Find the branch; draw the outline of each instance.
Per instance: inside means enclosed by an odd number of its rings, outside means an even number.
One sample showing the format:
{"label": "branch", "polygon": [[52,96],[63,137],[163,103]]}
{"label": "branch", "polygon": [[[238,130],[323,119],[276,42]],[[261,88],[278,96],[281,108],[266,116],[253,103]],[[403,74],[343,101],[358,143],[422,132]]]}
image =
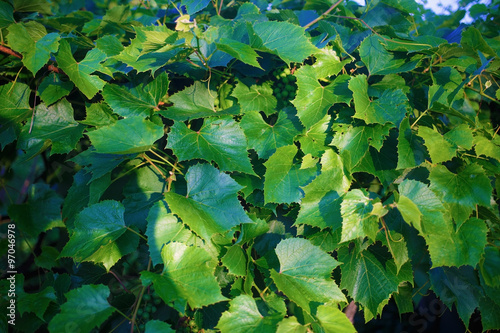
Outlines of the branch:
{"label": "branch", "polygon": [[[2,45],[0,45],[0,51],[9,55],[22,59],[23,57],[21,54],[9,48]],[[50,72],[51,71],[61,74],[65,74],[62,70],[55,66],[51,64],[47,66],[47,68]]]}
{"label": "branch", "polygon": [[330,8],[317,18],[314,20],[310,22],[306,25],[303,27],[306,29],[308,28],[322,19],[323,19],[323,17],[327,15],[340,4],[343,0],[339,0],[337,3],[333,4]]}

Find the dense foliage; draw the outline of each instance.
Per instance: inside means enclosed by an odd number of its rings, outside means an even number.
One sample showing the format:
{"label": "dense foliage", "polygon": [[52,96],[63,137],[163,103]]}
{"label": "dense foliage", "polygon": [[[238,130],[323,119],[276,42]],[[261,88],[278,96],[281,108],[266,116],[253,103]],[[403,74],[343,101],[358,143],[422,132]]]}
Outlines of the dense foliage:
{"label": "dense foliage", "polygon": [[[401,314],[412,312],[423,296],[433,291],[449,309],[454,308],[467,328],[472,314],[479,315],[483,331],[500,328],[500,221],[497,198],[500,188],[499,81],[500,77],[499,0],[488,6],[465,0],[453,15],[437,16],[412,0],[373,0],[363,7],[351,1],[305,0],[274,1],[170,0],[113,1],[95,0],[1,0],[0,5],[0,130],[1,154],[0,185],[1,243],[7,269],[0,284],[3,312],[15,299],[15,327],[2,312],[0,330],[67,332],[168,332],[172,331],[273,332],[352,332],[356,330],[344,311],[349,303],[356,304],[367,322],[380,315],[391,299]],[[474,24],[459,24],[468,9]]]}

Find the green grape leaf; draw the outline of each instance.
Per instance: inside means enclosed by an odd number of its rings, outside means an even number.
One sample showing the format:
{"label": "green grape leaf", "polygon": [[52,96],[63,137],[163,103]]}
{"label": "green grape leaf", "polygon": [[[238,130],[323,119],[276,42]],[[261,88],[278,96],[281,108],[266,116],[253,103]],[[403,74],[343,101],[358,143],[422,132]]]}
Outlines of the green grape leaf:
{"label": "green grape leaf", "polygon": [[4,2],[0,2],[0,29],[1,29],[5,28],[14,23],[15,23],[15,20],[13,16],[13,12],[14,10],[12,6],[8,3]]}
{"label": "green grape leaf", "polygon": [[186,175],[187,185],[187,195],[183,196],[172,192],[165,193],[165,199],[171,211],[175,214],[197,234],[205,240],[210,240],[213,234],[218,233],[222,234],[234,227],[242,223],[254,223],[245,213],[237,198],[237,193],[242,187],[235,182],[230,176],[221,172],[210,165],[206,164],[199,164],[190,167]]}
{"label": "green grape leaf", "polygon": [[432,285],[432,289],[443,302],[450,309],[455,305],[459,315],[467,328],[468,326],[470,317],[474,311],[479,305],[479,300],[481,297],[482,291],[476,274],[471,266],[458,267],[440,267],[430,270],[430,278]]}
{"label": "green grape leaf", "polygon": [[353,325],[347,317],[346,314],[339,310],[337,306],[330,304],[325,305],[320,305],[317,310],[316,317],[318,320],[325,333],[355,333],[356,331]]}
{"label": "green grape leaf", "polygon": [[350,191],[344,196],[341,204],[342,224],[342,233],[341,242],[349,241],[360,237],[363,238],[367,236],[374,241],[379,228],[378,216],[374,214],[374,206],[371,202],[371,200],[365,190],[355,189]]}
{"label": "green grape leaf", "polygon": [[384,140],[389,135],[390,125],[383,126],[378,124],[374,125],[360,126],[349,126],[345,132],[338,131],[335,135],[331,144],[339,148],[340,155],[349,162],[348,165],[353,169],[360,163],[365,155],[369,150],[370,145],[380,151]]}
{"label": "green grape leaf", "polygon": [[318,50],[314,47],[304,33],[304,28],[287,22],[269,21],[267,22],[260,22],[254,23],[249,34],[251,37],[251,46],[256,49],[266,52],[270,52],[278,56],[287,63],[294,62],[301,62],[306,58]]}
{"label": "green grape leaf", "polygon": [[30,93],[30,89],[28,85],[18,82],[10,82],[7,84],[0,86],[0,99],[3,101],[0,104],[0,123],[2,124],[0,128],[0,146],[1,148],[17,139],[22,127],[22,122],[30,116],[32,112],[29,102]]}
{"label": "green grape leaf", "polygon": [[138,84],[132,87],[125,87],[121,85],[113,84],[107,84],[104,88],[102,93],[106,103],[110,105],[114,112],[124,117],[139,116],[146,117],[152,115],[154,111],[158,111],[158,105],[162,97],[166,95],[169,85],[168,77],[166,73],[163,73],[147,84]]}
{"label": "green grape leaf", "polygon": [[182,5],[186,6],[187,12],[190,16],[204,9],[210,2],[210,0],[183,0],[181,1]]}
{"label": "green grape leaf", "polygon": [[[222,333],[229,332],[241,333],[250,332],[258,333],[262,332],[269,333],[275,332],[277,323],[282,320],[286,312],[284,303],[279,304],[276,308],[276,304],[270,303],[272,304],[265,303],[259,300],[257,301],[250,296],[246,295],[240,295],[231,300],[229,310],[223,313],[217,325]],[[259,307],[257,302],[259,302]]]}
{"label": "green grape leaf", "polygon": [[335,51],[328,47],[319,50],[319,52],[315,53],[314,56],[316,60],[312,67],[315,69],[316,75],[319,78],[325,78],[333,75],[337,75],[342,69],[345,65],[351,62],[350,58],[341,61],[339,57]]}
{"label": "green grape leaf", "polygon": [[79,122],[86,125],[94,126],[98,128],[111,125],[117,122],[118,116],[113,114],[113,112],[109,106],[105,103],[94,103],[87,107],[86,112],[87,118]]}
{"label": "green grape leaf", "polygon": [[281,241],[276,247],[275,251],[279,260],[280,268],[278,272],[271,268],[271,277],[275,283],[278,289],[282,292],[309,314],[315,313],[317,305],[326,302],[341,302],[347,300],[335,282],[331,277],[332,270],[340,264],[337,261],[318,247],[311,244],[309,240],[298,238],[289,238]]}
{"label": "green grape leaf", "polygon": [[35,75],[48,61],[52,53],[54,53],[58,51],[60,37],[58,33],[52,33],[46,34],[41,38],[37,40],[34,40],[26,28],[23,24],[14,24],[9,26],[8,30],[9,32],[8,36],[9,44],[12,48],[14,50],[22,54],[23,56],[22,60],[24,65]]}
{"label": "green grape leaf", "polygon": [[362,42],[359,48],[359,52],[361,59],[368,69],[370,75],[382,75],[399,73],[406,72],[415,69],[421,58],[417,56],[411,59],[397,56],[397,55],[386,50],[383,45],[385,43],[381,36],[371,35]]}
{"label": "green grape leaf", "polygon": [[328,149],[326,141],[327,139],[327,132],[329,128],[329,124],[331,119],[331,115],[327,115],[317,123],[313,125],[303,132],[299,137],[300,146],[302,151],[306,154],[310,154],[315,157],[319,157]]}
{"label": "green grape leaf", "polygon": [[153,283],[155,290],[165,303],[177,300],[186,300],[189,305],[193,308],[198,308],[226,300],[222,295],[214,274],[217,261],[208,254],[204,249],[193,246],[189,246],[176,242],[165,244],[161,252],[164,268],[161,274],[158,274],[147,271],[141,272],[141,278],[143,285],[147,286]]}
{"label": "green grape leaf", "polygon": [[153,265],[156,265],[162,263],[161,254],[161,250],[164,244],[171,242],[181,242],[186,244],[190,244],[189,240],[197,238],[183,224],[170,212],[168,210],[164,201],[156,201],[150,209],[147,219],[148,223],[146,233],[145,233],[148,238],[148,243],[150,255]]}
{"label": "green grape leaf", "polygon": [[61,305],[61,312],[56,315],[49,323],[48,328],[50,332],[63,332],[69,330],[79,330],[84,333],[91,332],[94,328],[99,326],[115,312],[115,308],[108,303],[107,299],[110,295],[110,291],[108,287],[104,285],[94,285],[88,284],[76,289],[74,289],[65,294],[67,301]]}
{"label": "green grape leaf", "polygon": [[38,87],[37,92],[40,97],[46,105],[50,105],[56,102],[63,97],[67,96],[74,88],[74,84],[69,81],[62,81],[59,75],[54,73],[46,77],[45,77]]}
{"label": "green grape leaf", "polygon": [[169,99],[174,105],[165,110],[160,111],[161,115],[167,118],[179,121],[184,121],[190,119],[202,118],[217,115],[214,105],[214,101],[217,94],[216,92],[208,89],[207,86],[199,81],[196,81],[194,84],[177,93],[173,94]]}
{"label": "green grape leaf", "polygon": [[472,211],[476,209],[476,205],[490,206],[490,201],[493,189],[488,178],[480,165],[473,163],[467,166],[456,174],[449,171],[445,166],[439,165],[431,169],[429,177],[431,184],[430,188],[441,197],[444,202],[450,205],[453,218],[459,221],[464,221],[469,217]]}
{"label": "green grape leaf", "polygon": [[255,111],[263,111],[266,115],[270,115],[276,111],[277,101],[273,94],[270,82],[265,82],[261,85],[254,84],[249,87],[242,82],[238,82],[232,94],[237,99],[243,113]]}
{"label": "green grape leaf", "polygon": [[168,323],[158,320],[149,320],[146,324],[145,329],[145,333],[174,333],[177,332],[173,329],[171,327]]}
{"label": "green grape leaf", "polygon": [[136,249],[138,244],[138,237],[127,229],[124,220],[124,215],[125,209],[121,203],[113,200],[109,200],[91,205],[81,211],[76,217],[74,224],[74,229],[68,242],[63,249],[59,257],[72,257],[76,262],[91,261],[102,263],[108,271],[120,258]]}
{"label": "green grape leaf", "polygon": [[14,6],[14,10],[17,12],[38,12],[42,14],[44,14],[51,15],[52,13],[51,9],[51,5],[49,4],[44,0],[14,0],[12,2]]}
{"label": "green grape leaf", "polygon": [[264,198],[266,203],[287,203],[298,202],[303,196],[304,191],[300,188],[308,184],[316,175],[317,171],[315,167],[306,169],[300,169],[300,165],[293,163],[294,158],[298,151],[296,145],[289,145],[278,148],[274,154],[264,163],[266,170],[264,184]]}
{"label": "green grape leaf", "polygon": [[249,159],[247,149],[247,141],[243,131],[235,121],[229,117],[223,117],[219,118],[210,118],[205,120],[202,127],[197,131],[190,130],[183,122],[178,121],[174,123],[168,136],[168,140],[167,147],[173,150],[174,154],[178,157],[180,161],[195,159],[203,159],[210,162],[214,161],[222,171],[238,171],[249,174],[255,174]]}
{"label": "green grape leaf", "polygon": [[42,183],[32,184],[28,190],[28,199],[26,203],[20,204],[14,204],[9,206],[8,211],[10,218],[17,223],[16,225],[22,232],[31,237],[35,237],[41,233],[56,227],[63,227],[65,226],[61,219],[61,205],[63,201],[55,191],[51,190],[47,184]]}
{"label": "green grape leaf", "polygon": [[74,120],[74,111],[70,103],[65,98],[59,102],[49,107],[41,104],[36,107],[36,116],[30,133],[30,123],[25,124],[19,138],[18,147],[26,151],[29,155],[33,155],[43,150],[50,144],[52,148],[50,154],[59,154],[68,153],[75,148],[83,133],[84,127]]}
{"label": "green grape leaf", "polygon": [[63,39],[60,43],[59,51],[56,56],[56,59],[59,66],[69,77],[76,86],[88,99],[92,99],[104,86],[105,82],[96,75],[91,74],[95,72],[104,70],[100,63],[106,59],[106,54],[97,48],[95,48],[88,52],[82,61],[76,62],[72,54],[69,42]]}
{"label": "green grape leaf", "polygon": [[244,63],[263,70],[257,59],[260,56],[248,45],[232,39],[223,37],[219,39],[218,43],[215,43],[218,49],[243,62]]}
{"label": "green grape leaf", "polygon": [[427,153],[424,146],[424,142],[421,137],[416,135],[416,134],[412,129],[409,122],[409,118],[404,118],[400,125],[398,140],[398,160],[397,169],[401,169],[412,168],[421,165],[425,161]]}
{"label": "green grape leaf", "polygon": [[298,88],[296,97],[292,102],[297,109],[297,114],[302,123],[308,128],[322,120],[327,113],[330,107],[337,103],[344,103],[349,104],[352,98],[352,94],[347,88],[349,77],[348,75],[342,75],[337,77],[325,87],[317,80],[320,78],[317,74],[315,68],[311,66],[305,66],[294,72],[297,79],[297,84]]}
{"label": "green grape leaf", "polygon": [[[90,139],[95,148],[97,153],[106,154],[129,154],[143,152],[151,148],[154,142],[159,139],[164,135],[163,127],[152,122],[144,119],[140,116],[136,116],[120,120],[111,125],[103,127],[88,133]],[[123,133],[127,133],[126,137]]]}
{"label": "green grape leaf", "polygon": [[228,250],[221,260],[224,266],[228,268],[230,274],[241,276],[246,276],[247,270],[247,261],[244,250],[238,245],[232,245]]}
{"label": "green grape leaf", "polygon": [[32,312],[36,314],[36,316],[42,320],[44,320],[44,314],[48,307],[51,302],[57,303],[57,298],[53,287],[47,287],[41,291],[37,293],[22,293],[18,295],[17,304],[20,314]]}
{"label": "green grape leaf", "polygon": [[474,148],[477,155],[480,156],[482,155],[488,157],[494,158],[500,161],[500,143],[496,140],[491,140],[481,135],[478,135],[473,138]]}
{"label": "green grape leaf", "polygon": [[298,322],[296,317],[292,316],[290,317],[284,318],[278,325],[276,333],[307,333],[307,328]]}
{"label": "green grape leaf", "polygon": [[341,228],[342,219],[340,213],[340,209],[341,197],[346,193],[350,186],[350,181],[345,170],[340,157],[332,149],[328,149],[323,155],[321,159],[321,174],[316,177],[312,182],[303,188],[305,194],[301,202],[301,207],[294,225],[305,224],[318,227],[322,229],[330,227],[334,230]]}
{"label": "green grape leaf", "polygon": [[341,269],[342,276],[341,283],[341,288],[348,290],[350,295],[355,301],[360,303],[365,307],[373,314],[379,313],[379,306],[384,304],[389,298],[392,293],[397,291],[400,280],[397,273],[396,266],[392,260],[388,260],[383,263],[370,251],[364,250],[358,254],[351,252],[347,247],[341,247],[338,252],[338,259],[342,262]]}
{"label": "green grape leaf", "polygon": [[432,129],[424,126],[420,126],[418,130],[418,135],[425,140],[425,145],[428,150],[433,163],[435,164],[447,161],[453,158],[456,154],[456,148],[447,140],[435,129]]}
{"label": "green grape leaf", "polygon": [[368,83],[366,75],[359,75],[349,79],[349,88],[353,93],[353,98],[356,112],[354,116],[356,118],[364,120],[367,124],[372,124],[376,123],[384,125],[386,123],[391,123],[398,126],[404,118],[407,111],[407,105],[408,99],[401,89],[395,90],[385,90],[378,99],[372,100],[368,95]]}
{"label": "green grape leaf", "polygon": [[[393,230],[389,230],[385,232],[377,234],[377,241],[380,241],[383,245],[387,247],[393,258],[396,265],[397,270],[398,274],[401,268],[409,259],[408,249],[406,241],[403,236],[403,235]],[[399,202],[398,203],[398,207],[400,207]],[[406,198],[407,201],[411,201]]]}
{"label": "green grape leaf", "polygon": [[240,125],[243,128],[245,135],[248,139],[248,148],[255,150],[259,156],[259,158],[266,159],[270,157],[275,152],[277,148],[292,144],[295,136],[299,134],[301,129],[300,124],[292,118],[284,111],[278,111],[278,118],[275,123],[271,125],[265,122],[260,114],[256,112],[246,113],[241,120]]}
{"label": "green grape leaf", "polygon": [[484,255],[479,264],[480,271],[483,278],[486,284],[491,287],[500,287],[500,249],[494,246],[489,245],[484,248]]}

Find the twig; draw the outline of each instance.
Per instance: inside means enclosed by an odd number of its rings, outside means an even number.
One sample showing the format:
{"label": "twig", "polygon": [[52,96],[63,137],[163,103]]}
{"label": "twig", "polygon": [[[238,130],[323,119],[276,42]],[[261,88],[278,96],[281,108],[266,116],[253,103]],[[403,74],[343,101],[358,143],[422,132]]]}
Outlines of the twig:
{"label": "twig", "polygon": [[322,19],[327,15],[340,4],[343,0],[339,0],[338,2],[334,4],[327,10],[321,15],[317,18],[310,22],[306,25],[303,27],[306,29],[308,28]]}
{"label": "twig", "polygon": [[117,273],[115,273],[111,270],[109,271],[116,279],[126,292],[131,293],[122,282],[116,274]]}
{"label": "twig", "polygon": [[[9,55],[22,59],[23,57],[21,54],[9,48],[2,45],[0,45],[0,51]],[[62,74],[64,74],[64,72],[59,68],[51,64],[47,66],[47,70]]]}

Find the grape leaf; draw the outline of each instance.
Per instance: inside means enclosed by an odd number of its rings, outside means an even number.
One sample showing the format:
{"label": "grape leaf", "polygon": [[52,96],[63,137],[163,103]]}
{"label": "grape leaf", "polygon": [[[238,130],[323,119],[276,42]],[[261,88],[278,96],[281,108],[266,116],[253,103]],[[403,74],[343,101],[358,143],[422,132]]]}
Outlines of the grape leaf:
{"label": "grape leaf", "polygon": [[187,12],[190,16],[204,9],[210,2],[210,0],[182,0],[181,3],[182,5],[186,6]]}
{"label": "grape leaf", "polygon": [[171,211],[180,217],[184,223],[188,225],[196,234],[208,241],[216,233],[224,233],[233,227],[242,223],[254,223],[245,213],[237,198],[237,193],[242,187],[235,182],[230,176],[223,173],[208,164],[198,164],[190,168],[186,174],[187,186],[187,195],[183,196],[172,192],[165,193],[165,200],[168,204]]}
{"label": "grape leaf", "polygon": [[233,91],[232,96],[236,97],[243,113],[247,112],[256,111],[263,111],[267,116],[275,112],[276,112],[277,101],[273,94],[270,82],[265,82],[261,85],[254,84],[249,87],[242,82],[238,82],[238,83]]}
{"label": "grape leaf", "polygon": [[430,279],[432,284],[432,288],[437,295],[450,310],[454,304],[459,315],[467,328],[468,326],[470,317],[474,311],[479,305],[479,301],[482,291],[475,273],[471,266],[464,266],[459,268],[455,267],[440,267],[430,270]]}
{"label": "grape leaf", "polygon": [[76,86],[88,99],[92,99],[104,86],[105,82],[96,75],[91,74],[95,72],[104,70],[100,63],[106,59],[106,54],[97,48],[95,48],[88,52],[83,60],[76,62],[72,54],[69,42],[64,39],[60,41],[59,51],[56,56],[56,59],[59,66],[69,77]]}
{"label": "grape leaf", "polygon": [[314,56],[316,60],[312,67],[315,69],[316,75],[319,78],[325,78],[333,75],[337,75],[344,66],[346,64],[350,63],[351,61],[350,59],[346,59],[341,61],[335,50],[328,47],[319,50],[319,52],[315,53]]}
{"label": "grape leaf", "polygon": [[309,314],[315,313],[317,305],[326,302],[341,302],[347,300],[335,282],[331,277],[332,270],[340,264],[337,261],[318,247],[311,244],[308,240],[299,238],[289,238],[281,241],[276,247],[275,251],[279,260],[280,268],[278,272],[271,268],[271,277],[275,283],[278,289],[282,292]]}
{"label": "grape leaf", "polygon": [[278,148],[274,154],[264,163],[266,167],[264,186],[264,198],[266,203],[287,203],[298,202],[303,196],[304,191],[300,188],[308,184],[316,174],[316,168],[300,169],[300,165],[292,163],[298,150],[295,145],[289,145]]}
{"label": "grape leaf", "polygon": [[174,105],[165,110],[163,110],[159,113],[164,117],[179,121],[184,121],[190,119],[202,118],[217,115],[214,105],[214,101],[217,93],[208,89],[206,85],[198,81],[196,81],[193,85],[188,87],[181,91],[176,93],[169,98],[170,103],[171,101]]}
{"label": "grape leaf", "polygon": [[22,232],[31,237],[35,237],[40,233],[56,227],[63,227],[65,226],[61,218],[60,209],[63,201],[56,192],[51,189],[47,184],[42,183],[32,184],[28,190],[28,199],[26,203],[9,205],[8,212],[12,220],[16,222],[16,225]]}
{"label": "grape leaf", "polygon": [[348,75],[342,75],[337,77],[325,87],[317,80],[321,77],[317,76],[315,68],[311,66],[305,66],[294,72],[297,79],[297,87],[298,85],[297,95],[292,102],[297,109],[297,114],[302,123],[308,128],[317,123],[325,117],[330,107],[337,103],[344,103],[349,104],[352,98],[352,94],[347,87]]}
{"label": "grape leaf", "polygon": [[74,112],[70,103],[65,98],[59,102],[49,107],[42,104],[38,105],[36,109],[36,118],[33,123],[33,127],[30,134],[30,122],[24,126],[19,138],[18,147],[26,151],[29,155],[33,155],[41,151],[50,145],[52,146],[50,155],[68,153],[75,148],[83,133],[84,127],[74,120]]}
{"label": "grape leaf", "polygon": [[342,246],[338,251],[338,259],[342,262],[341,269],[342,274],[341,283],[341,288],[348,290],[350,295],[355,301],[360,303],[368,309],[373,314],[379,313],[379,306],[389,299],[390,295],[398,290],[398,286],[400,282],[400,278],[397,273],[396,266],[392,260],[388,260],[383,263],[370,251],[364,250],[357,254]]}
{"label": "grape leaf", "polygon": [[305,154],[310,154],[313,156],[318,157],[322,155],[328,148],[326,143],[327,137],[327,132],[329,128],[329,124],[331,119],[331,115],[326,115],[324,118],[304,131],[299,137],[298,139],[300,143],[301,149]]}
{"label": "grape leaf", "polygon": [[325,333],[352,333],[357,332],[353,325],[347,317],[346,314],[339,310],[337,306],[330,304],[319,306],[317,310],[316,316],[319,322]]}
{"label": "grape leaf", "polygon": [[158,104],[160,100],[167,92],[169,84],[167,73],[163,73],[147,84],[136,83],[136,85],[131,87],[127,87],[115,84],[107,84],[104,88],[102,93],[105,101],[110,105],[114,112],[124,117],[139,116],[146,117],[152,115],[154,111],[158,111]]}
{"label": "grape leaf", "polygon": [[380,75],[391,74],[407,72],[415,68],[420,60],[420,56],[410,59],[404,57],[400,57],[386,50],[383,45],[384,41],[381,36],[371,35],[362,42],[359,48],[359,52],[361,59],[368,69],[371,76],[376,74]]}
{"label": "grape leaf", "polygon": [[248,148],[255,150],[259,156],[259,158],[266,159],[270,157],[277,149],[283,146],[292,144],[295,136],[300,133],[301,125],[291,117],[284,111],[278,111],[278,118],[272,126],[264,121],[259,113],[255,112],[248,113],[244,115],[240,123],[240,125],[243,129],[248,140]]}
{"label": "grape leaf", "polygon": [[[269,297],[273,302],[269,300],[265,303],[259,300],[257,301],[249,295],[240,295],[231,300],[229,310],[223,313],[217,325],[222,333],[228,332],[243,333],[249,332],[258,333],[263,332],[268,333],[272,333],[276,332],[276,325],[282,320],[286,313],[286,308],[284,302],[278,298],[273,299]],[[257,302],[260,303],[258,307]]]}
{"label": "grape leaf", "polygon": [[493,287],[500,287],[500,249],[494,246],[489,245],[484,248],[484,255],[479,264],[481,275],[485,281],[486,285]]}
{"label": "grape leaf", "polygon": [[247,260],[244,251],[241,247],[237,245],[233,245],[228,249],[226,253],[221,260],[224,266],[228,268],[230,274],[241,276],[246,276],[247,270]]}
{"label": "grape leaf", "polygon": [[8,144],[14,141],[17,137],[22,127],[22,122],[32,114],[32,111],[29,104],[30,89],[28,85],[18,82],[14,83],[10,82],[7,84],[0,86],[0,97],[2,101],[0,104],[0,123],[2,124],[0,127],[0,145],[2,149]]}
{"label": "grape leaf", "polygon": [[409,122],[409,118],[404,118],[400,125],[398,140],[398,160],[397,169],[401,169],[412,168],[421,165],[426,159],[427,153],[422,138],[416,135],[416,134],[412,129]]}
{"label": "grape leaf", "polygon": [[378,99],[372,100],[368,95],[368,83],[366,75],[362,74],[351,78],[349,81],[349,88],[353,93],[353,98],[356,112],[354,117],[363,120],[368,124],[378,123],[379,124],[391,123],[399,127],[399,125],[405,116],[406,112],[408,99],[402,90],[385,90]]}
{"label": "grape leaf", "polygon": [[257,60],[258,54],[248,45],[232,39],[223,37],[219,39],[218,43],[216,43],[217,48],[220,50],[245,63],[263,70],[261,66]]}
{"label": "grape leaf", "polygon": [[82,287],[72,290],[65,294],[67,301],[61,305],[61,312],[57,314],[49,323],[48,327],[50,332],[63,332],[69,330],[79,330],[84,333],[90,332],[96,327],[100,326],[104,321],[108,319],[115,310],[108,302],[107,299],[110,295],[109,287],[102,285],[83,285]]}
{"label": "grape leaf", "polygon": [[143,285],[147,286],[153,283],[155,290],[165,303],[177,300],[186,300],[189,305],[193,308],[199,308],[225,300],[227,299],[222,296],[219,286],[215,278],[214,273],[217,261],[208,254],[204,249],[193,246],[189,246],[176,242],[165,244],[161,252],[164,268],[161,274],[145,271],[141,272],[141,278]]}
{"label": "grape leaf", "polygon": [[136,249],[138,244],[138,237],[127,229],[124,220],[124,213],[125,209],[121,203],[113,200],[109,200],[91,205],[80,212],[76,217],[73,231],[68,242],[63,249],[59,257],[72,257],[76,262],[91,261],[103,263],[107,271],[121,258]]}
{"label": "grape leaf", "polygon": [[379,228],[378,216],[372,213],[374,206],[365,190],[353,189],[344,196],[341,204],[342,224],[342,233],[341,242],[344,242],[355,239],[360,237],[363,238],[367,236],[374,241]]}
{"label": "grape leaf", "polygon": [[[287,22],[269,21],[267,22],[258,22],[251,26],[249,33],[251,40],[251,46],[256,49],[266,52],[270,52],[277,55],[287,63],[294,62],[301,62],[306,58],[315,52],[317,48],[313,46],[309,40],[304,34],[304,28]],[[289,42],[293,39],[293,43]],[[299,49],[296,45],[300,45]]]}
{"label": "grape leaf", "polygon": [[473,138],[474,148],[477,155],[480,156],[482,155],[487,157],[491,157],[496,159],[500,161],[500,144],[495,140],[490,140],[482,135],[478,135]]}
{"label": "grape leaf", "polygon": [[331,227],[335,230],[341,227],[342,219],[340,213],[340,209],[341,197],[346,193],[350,186],[350,179],[345,175],[347,174],[340,158],[332,149],[328,149],[323,155],[321,159],[321,174],[316,177],[312,182],[303,188],[305,195],[301,202],[301,207],[294,225],[305,224],[322,228]]}
{"label": "grape leaf", "polygon": [[60,37],[58,33],[54,33],[44,34],[44,36],[36,40],[31,37],[26,27],[22,24],[13,24],[8,27],[9,34],[8,36],[9,44],[14,50],[22,54],[23,56],[22,60],[24,65],[35,75],[48,61],[52,53],[54,53],[58,51]]}
{"label": "grape leaf", "polygon": [[481,166],[477,164],[473,163],[467,166],[461,171],[455,174],[449,171],[445,166],[439,165],[431,169],[429,178],[431,183],[431,189],[439,195],[443,201],[450,205],[453,218],[459,221],[464,221],[469,217],[472,211],[476,209],[476,205],[490,206],[490,200],[492,193],[492,188],[489,180]]}
{"label": "grape leaf", "polygon": [[35,293],[22,293],[18,295],[17,304],[21,316],[25,313],[34,312],[36,316],[42,320],[44,320],[44,314],[48,307],[51,302],[57,303],[54,287],[46,287],[42,291]]}
{"label": "grape leaf", "polygon": [[340,131],[337,131],[333,139],[331,144],[339,148],[340,154],[343,158],[348,161],[348,165],[353,169],[360,163],[364,156],[369,150],[370,145],[380,151],[385,137],[389,135],[390,125],[383,126],[378,124],[374,125],[360,126],[349,126],[344,132]]}
{"label": "grape leaf", "polygon": [[298,322],[296,317],[292,316],[290,317],[284,318],[278,325],[276,333],[307,333],[307,328]]}
{"label": "grape leaf", "polygon": [[418,135],[425,140],[425,145],[428,150],[433,163],[437,164],[452,159],[456,154],[456,148],[438,132],[436,129],[432,129],[424,126],[420,126],[418,130]]}
{"label": "grape leaf", "polygon": [[148,224],[146,232],[148,239],[148,243],[150,255],[153,265],[156,265],[162,263],[161,254],[161,250],[165,243],[178,241],[190,245],[189,239],[195,239],[194,235],[171,213],[167,209],[164,201],[157,201],[150,209],[147,219]]}
{"label": "grape leaf", "polygon": [[4,2],[0,2],[0,29],[5,28],[14,23],[15,23],[15,20],[13,16],[13,7],[8,3]]}
{"label": "grape leaf", "polygon": [[171,327],[168,323],[158,320],[149,320],[146,324],[145,329],[145,333],[174,333],[177,332],[173,329]]}
{"label": "grape leaf", "polygon": [[[113,124],[108,126],[102,127],[87,134],[95,148],[97,153],[106,154],[128,154],[146,151],[152,146],[154,142],[162,137],[164,133],[163,127],[152,122],[144,119],[140,116],[135,116],[120,120]],[[126,137],[123,133],[127,133]]]}
{"label": "grape leaf", "polygon": [[63,97],[67,96],[71,92],[74,87],[73,83],[69,81],[62,81],[59,75],[55,74],[50,75],[43,79],[43,80],[38,87],[37,92],[40,97],[46,105],[50,105],[56,102]]}
{"label": "grape leaf", "polygon": [[243,131],[235,121],[229,117],[223,117],[219,118],[210,118],[205,120],[202,127],[197,131],[190,130],[183,122],[178,121],[174,123],[168,136],[167,147],[173,150],[174,154],[182,161],[199,158],[210,162],[214,161],[222,171],[238,171],[249,174],[255,174],[253,170],[248,156],[247,147],[247,141]]}

